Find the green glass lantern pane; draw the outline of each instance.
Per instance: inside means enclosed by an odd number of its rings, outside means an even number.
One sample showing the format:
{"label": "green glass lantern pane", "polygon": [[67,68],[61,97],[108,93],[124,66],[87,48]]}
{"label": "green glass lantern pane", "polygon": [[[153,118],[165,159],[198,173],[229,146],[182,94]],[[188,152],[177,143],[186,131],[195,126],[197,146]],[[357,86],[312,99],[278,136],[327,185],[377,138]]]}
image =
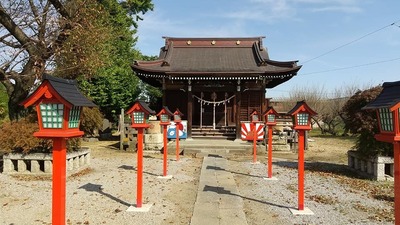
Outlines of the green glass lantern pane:
{"label": "green glass lantern pane", "polygon": [[267,117],[267,122],[275,122],[275,115],[271,114],[268,114]]}
{"label": "green glass lantern pane", "polygon": [[393,132],[393,113],[387,108],[381,108],[379,109],[378,110],[379,116],[381,128],[382,131],[389,132]]}
{"label": "green glass lantern pane", "polygon": [[133,112],[133,123],[144,123],[145,117],[144,112]]}
{"label": "green glass lantern pane", "polygon": [[181,118],[179,115],[174,115],[174,120],[178,121],[182,119]]}
{"label": "green glass lantern pane", "polygon": [[258,116],[259,115],[253,115],[252,117],[252,121],[259,121]]}
{"label": "green glass lantern pane", "polygon": [[169,122],[169,116],[166,114],[161,114],[160,118],[161,120],[161,122]]}
{"label": "green glass lantern pane", "polygon": [[297,125],[308,125],[308,120],[309,114],[307,113],[300,113],[298,114],[297,115]]}
{"label": "green glass lantern pane", "polygon": [[79,124],[80,116],[81,107],[75,106],[71,108],[69,118],[69,122],[68,127],[71,128],[78,128]]}
{"label": "green glass lantern pane", "polygon": [[42,118],[42,124],[43,128],[62,128],[63,124],[63,108],[64,108],[63,104],[41,104],[40,107],[40,114]]}

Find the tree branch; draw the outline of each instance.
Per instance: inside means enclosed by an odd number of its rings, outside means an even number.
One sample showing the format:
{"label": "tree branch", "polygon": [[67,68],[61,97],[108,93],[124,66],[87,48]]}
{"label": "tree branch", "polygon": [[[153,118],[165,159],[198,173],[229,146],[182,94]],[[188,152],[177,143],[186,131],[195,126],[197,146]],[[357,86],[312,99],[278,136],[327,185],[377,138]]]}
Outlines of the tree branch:
{"label": "tree branch", "polygon": [[18,41],[22,46],[25,46],[28,52],[32,53],[34,52],[34,48],[30,43],[30,39],[23,31],[11,18],[0,3],[0,22]]}
{"label": "tree branch", "polygon": [[51,3],[60,14],[62,17],[66,18],[70,18],[70,15],[63,5],[59,0],[49,0]]}

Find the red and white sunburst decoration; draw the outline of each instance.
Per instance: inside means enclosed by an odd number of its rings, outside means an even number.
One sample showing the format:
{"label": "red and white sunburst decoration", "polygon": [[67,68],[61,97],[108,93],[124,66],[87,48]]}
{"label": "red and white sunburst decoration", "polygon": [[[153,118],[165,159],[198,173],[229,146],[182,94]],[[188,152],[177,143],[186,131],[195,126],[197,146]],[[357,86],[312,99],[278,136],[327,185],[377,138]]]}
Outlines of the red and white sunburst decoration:
{"label": "red and white sunburst decoration", "polygon": [[[253,123],[247,122],[241,124],[241,139],[244,140],[253,140],[253,127],[254,127]],[[255,124],[256,126],[257,140],[263,140],[264,138],[264,128],[265,124],[263,123],[257,123]]]}

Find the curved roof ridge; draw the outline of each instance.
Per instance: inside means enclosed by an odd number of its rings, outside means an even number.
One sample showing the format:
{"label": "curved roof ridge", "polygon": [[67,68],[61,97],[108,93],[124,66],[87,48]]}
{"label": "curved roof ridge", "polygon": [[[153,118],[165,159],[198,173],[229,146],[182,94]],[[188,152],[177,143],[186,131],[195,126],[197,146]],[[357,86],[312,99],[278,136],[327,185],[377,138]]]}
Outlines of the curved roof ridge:
{"label": "curved roof ridge", "polygon": [[255,42],[254,42],[252,47],[254,51],[257,62],[257,65],[260,66],[266,66],[266,62],[264,58],[261,53],[260,48],[260,47],[259,43]]}
{"label": "curved roof ridge", "polygon": [[166,39],[167,40],[173,39],[178,40],[214,40],[212,39],[219,40],[235,40],[240,39],[253,40],[251,39],[257,40],[261,40],[266,37],[265,36],[261,36],[245,37],[175,37],[163,36],[162,38]]}
{"label": "curved roof ridge", "polygon": [[265,59],[265,60],[268,64],[280,66],[296,66],[298,61],[299,60],[287,61],[277,61],[269,59]]}
{"label": "curved roof ridge", "polygon": [[174,47],[173,41],[172,41],[168,44],[170,45],[166,48],[165,49],[166,52],[164,56],[163,62],[161,66],[163,67],[164,66],[170,66],[170,62],[172,54]]}

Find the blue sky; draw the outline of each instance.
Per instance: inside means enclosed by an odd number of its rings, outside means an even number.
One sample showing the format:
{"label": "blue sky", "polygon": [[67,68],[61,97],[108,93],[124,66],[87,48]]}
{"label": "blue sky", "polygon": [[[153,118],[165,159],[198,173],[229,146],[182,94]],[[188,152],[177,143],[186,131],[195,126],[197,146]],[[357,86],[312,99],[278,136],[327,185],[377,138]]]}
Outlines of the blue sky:
{"label": "blue sky", "polygon": [[182,0],[152,0],[155,6],[154,11],[148,13],[143,16],[144,20],[139,23],[137,48],[145,55],[158,55],[160,47],[164,45],[163,36],[178,37],[244,37],[265,36],[263,43],[268,50],[270,58],[278,61],[299,60],[299,64],[303,66],[298,75],[287,82],[272,89],[267,89],[267,97],[275,98],[288,96],[290,89],[307,87],[324,88],[328,94],[333,92],[337,88],[353,85],[360,87],[382,84],[383,82],[400,80],[400,1],[396,0],[248,0],[200,0],[196,1]]}

